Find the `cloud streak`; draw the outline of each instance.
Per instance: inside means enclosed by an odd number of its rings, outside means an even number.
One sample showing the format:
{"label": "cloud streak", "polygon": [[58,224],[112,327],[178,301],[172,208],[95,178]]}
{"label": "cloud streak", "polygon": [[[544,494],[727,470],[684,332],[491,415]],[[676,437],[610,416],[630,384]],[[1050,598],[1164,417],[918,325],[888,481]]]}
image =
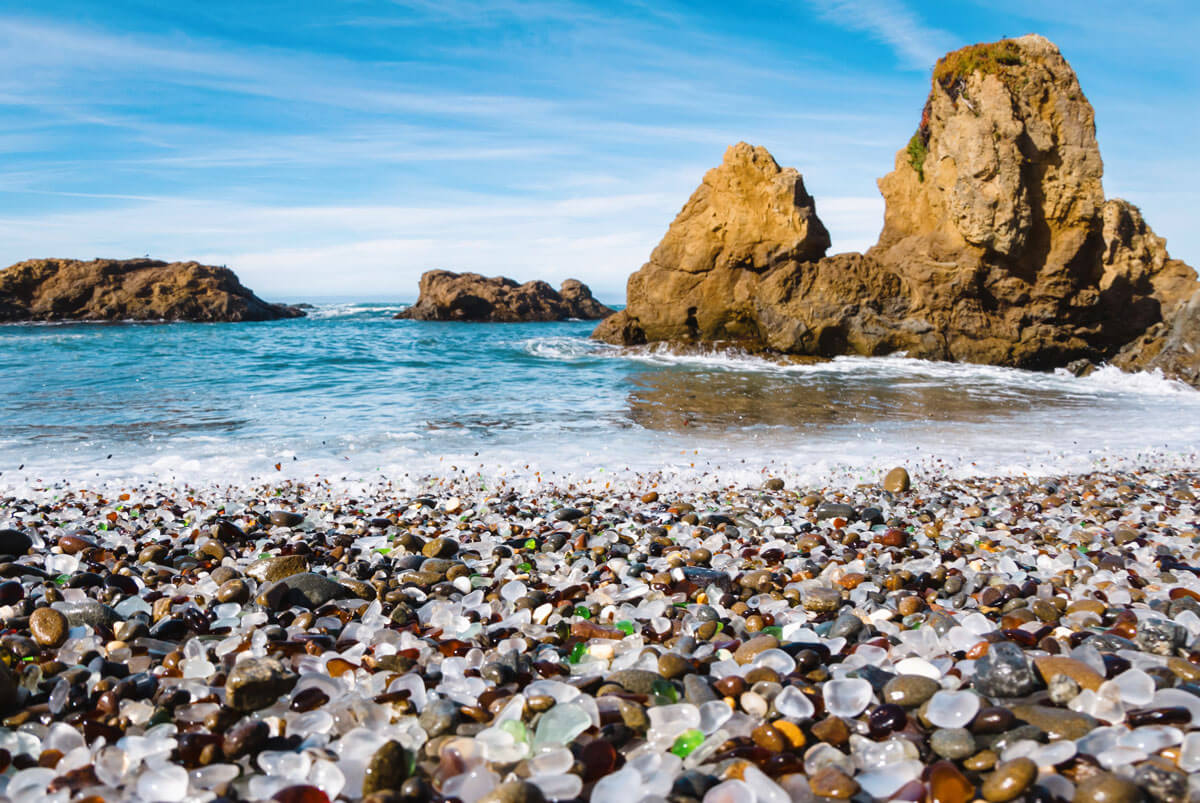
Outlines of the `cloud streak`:
{"label": "cloud streak", "polygon": [[928,69],[950,46],[954,38],[944,31],[924,25],[918,16],[898,0],[809,0],[810,4],[822,18],[845,29],[865,33],[893,50],[901,64],[912,69]]}

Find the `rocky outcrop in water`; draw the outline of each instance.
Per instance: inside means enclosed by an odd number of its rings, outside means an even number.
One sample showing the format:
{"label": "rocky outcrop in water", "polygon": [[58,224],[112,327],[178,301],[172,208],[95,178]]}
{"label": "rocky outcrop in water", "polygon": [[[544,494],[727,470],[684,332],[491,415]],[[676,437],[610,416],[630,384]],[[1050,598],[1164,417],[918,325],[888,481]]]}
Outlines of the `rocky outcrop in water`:
{"label": "rocky outcrop in water", "polygon": [[210,322],[225,321],[260,321],[305,316],[298,308],[265,302],[241,284],[234,272],[226,268],[204,265],[194,262],[170,263],[147,259],[86,261],[58,259],[22,261],[0,272],[0,321],[110,321],[123,320],[150,321],[154,320]]}
{"label": "rocky outcrop in water", "polygon": [[419,298],[416,304],[397,314],[395,318],[434,321],[519,322],[542,322],[572,319],[597,320],[612,314],[612,310],[596,301],[586,285],[574,279],[564,281],[559,291],[555,291],[547,282],[535,280],[520,284],[506,277],[487,277],[474,273],[457,273],[441,270],[425,272],[421,277]]}
{"label": "rocky outcrop in water", "polygon": [[[917,132],[897,155],[894,170],[878,182],[886,204],[884,227],[877,244],[866,253],[823,257],[829,239],[797,172],[779,168],[767,152],[741,143],[727,151],[724,165],[708,173],[647,264],[629,279],[626,309],[603,322],[594,336],[615,343],[727,341],[745,347],[821,356],[905,352],[911,356],[1044,369],[1082,361],[1114,360],[1125,367],[1159,367],[1186,379],[1186,365],[1200,365],[1185,333],[1187,301],[1198,291],[1195,271],[1169,255],[1134,206],[1120,200],[1105,200],[1092,110],[1067,62],[1049,40],[1034,35],[959,50],[939,60]],[[1123,346],[1149,337],[1146,347],[1123,352]]]}

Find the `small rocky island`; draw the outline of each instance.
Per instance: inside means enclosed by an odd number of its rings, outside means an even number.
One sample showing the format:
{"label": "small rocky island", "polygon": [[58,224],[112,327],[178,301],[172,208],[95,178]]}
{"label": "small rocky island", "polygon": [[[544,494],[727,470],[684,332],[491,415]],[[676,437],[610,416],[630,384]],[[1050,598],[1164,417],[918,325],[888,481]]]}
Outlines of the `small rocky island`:
{"label": "small rocky island", "polygon": [[434,269],[423,274],[419,286],[419,298],[416,304],[397,314],[395,318],[430,321],[513,322],[543,322],[573,319],[598,320],[613,314],[613,310],[598,302],[585,284],[573,279],[564,281],[559,291],[555,291],[547,282],[536,280],[520,284],[507,277],[486,277],[476,273],[458,273]]}
{"label": "small rocky island", "polygon": [[49,321],[171,321],[226,322],[265,321],[305,316],[304,311],[296,307],[265,302],[243,285],[231,269],[190,262],[166,262],[148,259],[82,261],[65,259],[45,259],[20,262],[0,271],[0,322]]}
{"label": "small rocky island", "polygon": [[886,205],[880,241],[866,252],[824,256],[831,242],[798,171],[780,167],[767,151],[741,143],[728,149],[722,165],[708,172],[645,265],[628,279],[626,308],[603,322],[593,336],[612,343],[727,343],[747,348],[813,356],[907,354],[914,357],[1043,369],[1070,366],[1079,372],[1106,361],[1128,370],[1161,369],[1166,374],[1200,385],[1200,285],[1192,268],[1172,258],[1133,204],[1104,197],[1093,110],[1058,47],[1038,35],[956,50],[938,61],[916,133],[896,155],[894,170],[878,182]]}

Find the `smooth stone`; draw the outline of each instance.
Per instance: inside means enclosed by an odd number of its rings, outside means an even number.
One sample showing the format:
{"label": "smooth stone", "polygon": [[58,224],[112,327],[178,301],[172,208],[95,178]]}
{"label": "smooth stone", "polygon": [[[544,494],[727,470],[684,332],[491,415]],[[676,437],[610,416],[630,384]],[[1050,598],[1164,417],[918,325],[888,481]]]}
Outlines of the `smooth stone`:
{"label": "smooth stone", "polygon": [[65,642],[69,628],[68,618],[62,613],[52,608],[43,607],[34,610],[29,619],[29,629],[34,640],[40,645],[53,648],[60,646]]}
{"label": "smooth stone", "polygon": [[259,559],[254,562],[245,570],[245,574],[263,583],[272,583],[293,575],[307,571],[309,565],[302,555],[286,555]]}
{"label": "smooth stone", "polygon": [[1108,772],[1102,772],[1086,778],[1077,784],[1072,803],[1138,803],[1144,798],[1140,788],[1132,782]]}
{"label": "smooth stone", "polygon": [[553,511],[547,516],[547,520],[552,521],[560,521],[571,522],[576,521],[582,518],[587,514],[583,511],[572,507],[562,507]]}
{"label": "smooth stone", "polygon": [[216,593],[217,602],[226,603],[232,602],[242,604],[249,602],[250,598],[250,590],[245,581],[240,578],[234,578],[226,581],[219,586]]}
{"label": "smooth stone", "polygon": [[991,644],[986,654],[976,661],[973,682],[975,689],[981,694],[994,698],[1006,698],[1021,697],[1031,693],[1036,687],[1036,680],[1022,649],[1012,642],[1005,641]]}
{"label": "smooth stone", "polygon": [[1166,656],[1173,655],[1176,649],[1185,645],[1190,637],[1187,629],[1173,622],[1163,619],[1140,621],[1133,641],[1142,649],[1153,654]]}
{"label": "smooth stone", "polygon": [[823,502],[816,507],[815,516],[817,521],[821,521],[834,518],[842,518],[850,522],[857,520],[857,511],[853,506],[846,504]]}
{"label": "smooth stone", "polygon": [[269,515],[269,520],[273,526],[294,527],[303,523],[305,517],[301,514],[287,511],[272,511]]}
{"label": "smooth stone", "polygon": [[1062,739],[1073,740],[1080,738],[1099,726],[1099,721],[1089,715],[1069,710],[1040,705],[1024,704],[1008,707],[1016,717],[1044,731],[1051,741]]}
{"label": "smooth stone", "polygon": [[992,803],[1006,803],[1021,795],[1032,785],[1038,774],[1037,764],[1026,756],[1001,763],[984,781],[981,790],[983,797]]}
{"label": "smooth stone", "polygon": [[841,638],[845,638],[850,639],[862,630],[863,626],[863,621],[856,615],[852,613],[845,613],[840,615],[835,619],[826,636],[828,639]]}
{"label": "smooth stone", "polygon": [[259,719],[246,717],[242,719],[223,734],[221,746],[223,755],[229,760],[235,760],[245,755],[259,752],[270,736],[270,728],[265,721]]}
{"label": "smooth stone", "polygon": [[418,723],[431,740],[450,731],[462,720],[461,706],[453,701],[443,698],[439,698],[428,703],[418,718]]}
{"label": "smooth stone", "polygon": [[655,682],[662,680],[661,676],[648,670],[626,669],[610,673],[606,678],[607,682],[616,684],[635,694],[643,694],[648,695],[652,693]]}
{"label": "smooth stone", "polygon": [[769,634],[764,634],[753,637],[741,645],[733,654],[733,659],[738,663],[743,665],[751,662],[761,653],[769,649],[777,649],[780,641],[774,636]]}
{"label": "smooth stone", "polygon": [[851,777],[833,765],[827,765],[816,772],[809,777],[809,786],[813,794],[822,797],[844,800],[851,798],[860,790],[859,784]]}
{"label": "smooth stone", "polygon": [[1162,757],[1152,757],[1138,766],[1131,780],[1154,800],[1163,803],[1187,803],[1189,796],[1189,780],[1188,775],[1178,770]]}
{"label": "smooth stone", "polygon": [[428,558],[447,559],[456,556],[460,547],[457,542],[449,538],[443,537],[438,537],[426,543],[421,549],[422,554]]}
{"label": "smooth stone", "polygon": [[31,537],[18,530],[10,528],[0,529],[0,554],[21,556],[25,554],[32,548],[33,542]]}
{"label": "smooth stone", "polygon": [[884,489],[893,493],[899,493],[908,491],[911,486],[911,480],[909,474],[905,468],[901,467],[895,467],[888,472],[884,479],[882,484]]}
{"label": "smooth stone", "polygon": [[348,588],[322,575],[310,572],[290,575],[266,587],[259,595],[258,602],[273,610],[284,610],[291,607],[299,607],[315,609],[333,600],[351,598],[355,596]]}
{"label": "smooth stone", "polygon": [[929,788],[928,803],[967,803],[974,797],[975,787],[951,761],[942,760],[935,763],[928,768],[928,779]]}
{"label": "smooth stone", "polygon": [[298,676],[286,669],[281,662],[273,658],[248,658],[236,663],[228,676],[225,687],[227,705],[237,711],[250,712],[271,706],[281,696],[289,692],[296,684]]}
{"label": "smooth stone", "polygon": [[941,685],[931,678],[921,675],[900,675],[887,682],[882,691],[883,702],[896,704],[910,708],[919,707],[927,701],[936,693],[941,690]]}
{"label": "smooth stone", "polygon": [[72,534],[65,534],[59,537],[57,543],[64,554],[74,555],[89,549],[93,549],[98,546],[95,542],[78,534],[70,533]]}
{"label": "smooth stone", "polygon": [[1105,678],[1084,662],[1076,659],[1060,656],[1042,656],[1034,659],[1035,666],[1042,677],[1048,683],[1056,675],[1064,675],[1072,679],[1082,688],[1097,691]]}
{"label": "smooth stone", "polygon": [[658,671],[661,676],[668,679],[673,679],[692,672],[692,667],[691,663],[677,653],[669,652],[661,655],[658,661]]}
{"label": "smooth stone", "polygon": [[931,734],[929,740],[930,748],[938,755],[949,760],[957,760],[965,758],[974,754],[977,747],[974,736],[966,728],[940,728]]}
{"label": "smooth stone", "polygon": [[401,786],[412,774],[415,757],[397,741],[389,740],[379,747],[368,761],[363,778],[362,789],[363,795],[386,790],[398,790]]}

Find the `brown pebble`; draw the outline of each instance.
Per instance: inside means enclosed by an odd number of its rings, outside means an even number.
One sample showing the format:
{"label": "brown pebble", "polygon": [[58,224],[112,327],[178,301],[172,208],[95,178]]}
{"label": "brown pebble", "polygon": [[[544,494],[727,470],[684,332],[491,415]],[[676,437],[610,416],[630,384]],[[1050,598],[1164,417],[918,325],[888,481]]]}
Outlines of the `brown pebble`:
{"label": "brown pebble", "polygon": [[751,733],[751,737],[756,744],[772,752],[779,752],[783,750],[788,746],[787,741],[783,734],[777,729],[771,725],[765,723],[753,729]]}
{"label": "brown pebble", "polygon": [[1037,764],[1029,758],[1021,757],[1000,764],[984,781],[981,791],[985,799],[993,803],[1007,803],[1024,793],[1032,784],[1038,773]]}
{"label": "brown pebble", "polygon": [[40,645],[55,648],[60,646],[65,642],[69,628],[66,616],[53,608],[44,607],[35,609],[30,617],[29,622],[30,633],[35,641]]}
{"label": "brown pebble", "polygon": [[809,778],[809,785],[813,794],[817,796],[843,800],[851,798],[858,792],[860,788],[858,783],[835,766],[829,765],[819,770]]}
{"label": "brown pebble", "polygon": [[953,763],[947,760],[942,760],[934,763],[928,769],[929,794],[928,799],[929,803],[967,803],[974,797],[975,787],[958,769]]}
{"label": "brown pebble", "polygon": [[998,760],[997,754],[991,750],[983,750],[967,758],[963,762],[964,768],[972,771],[979,772],[986,771],[994,768]]}
{"label": "brown pebble", "polygon": [[883,488],[888,491],[894,493],[900,493],[908,491],[911,486],[911,480],[909,474],[905,468],[901,467],[895,467],[888,472],[883,481]]}
{"label": "brown pebble", "polygon": [[811,729],[813,736],[823,742],[836,746],[844,745],[848,742],[850,734],[848,726],[840,717],[830,716],[814,724]]}
{"label": "brown pebble", "polygon": [[1141,789],[1130,781],[1110,773],[1102,772],[1091,776],[1078,783],[1072,803],[1137,803],[1144,798]]}

